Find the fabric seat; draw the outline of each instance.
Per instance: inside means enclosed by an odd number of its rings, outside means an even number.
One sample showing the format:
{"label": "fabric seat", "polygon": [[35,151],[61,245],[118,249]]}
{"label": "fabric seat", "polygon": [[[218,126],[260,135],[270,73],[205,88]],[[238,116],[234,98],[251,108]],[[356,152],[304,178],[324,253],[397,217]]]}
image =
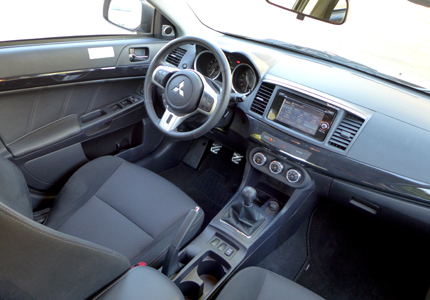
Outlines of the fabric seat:
{"label": "fabric seat", "polygon": [[[125,161],[119,158],[107,156],[96,159],[83,166],[71,177],[58,196],[47,220],[46,225],[61,232],[90,241],[116,251],[120,253],[130,260],[132,264],[143,261],[154,267],[158,267],[164,258],[165,253],[176,231],[189,211],[198,205],[176,186],[153,172]],[[204,214],[200,209],[198,217],[184,242],[188,242],[198,231],[203,221]]]}
{"label": "fabric seat", "polygon": [[[118,158],[112,157],[103,157],[90,162],[78,170],[65,185],[56,200],[45,226],[33,221],[29,191],[23,175],[13,163],[0,156],[0,299],[39,299],[48,300],[63,299],[68,300],[87,299],[111,284],[129,269],[131,265],[138,261],[144,261],[153,266],[159,265],[177,229],[189,211],[196,207],[196,203],[178,188],[156,174]],[[184,242],[189,241],[198,231],[203,221],[204,214],[201,209]]]}
{"label": "fabric seat", "polygon": [[216,299],[219,300],[300,300],[324,300],[321,297],[292,281],[279,275],[264,269],[256,267],[250,267],[241,271],[230,280],[222,290]]}

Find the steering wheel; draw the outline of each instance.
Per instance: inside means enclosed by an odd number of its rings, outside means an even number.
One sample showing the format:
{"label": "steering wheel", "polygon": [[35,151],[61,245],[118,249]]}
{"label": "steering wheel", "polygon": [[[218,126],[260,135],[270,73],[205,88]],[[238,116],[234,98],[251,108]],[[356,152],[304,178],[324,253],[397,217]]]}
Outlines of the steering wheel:
{"label": "steering wheel", "polygon": [[[220,48],[210,41],[196,37],[187,37],[177,38],[166,45],[157,53],[150,64],[144,86],[145,108],[152,122],[165,134],[176,139],[183,140],[195,139],[203,135],[213,128],[219,121],[222,117],[229,103],[231,90],[231,81],[230,66],[226,57]],[[215,84],[211,80],[195,70],[189,69],[180,69],[171,67],[164,64],[165,57],[169,54],[176,48],[187,44],[192,44],[201,45],[213,53],[219,64],[222,77],[222,86],[220,88]],[[167,106],[160,120],[155,111],[152,95],[154,87],[159,87],[164,90]],[[178,126],[182,124],[187,119],[197,114],[201,114],[208,117],[206,121],[197,128],[190,131],[182,132],[177,130]]]}

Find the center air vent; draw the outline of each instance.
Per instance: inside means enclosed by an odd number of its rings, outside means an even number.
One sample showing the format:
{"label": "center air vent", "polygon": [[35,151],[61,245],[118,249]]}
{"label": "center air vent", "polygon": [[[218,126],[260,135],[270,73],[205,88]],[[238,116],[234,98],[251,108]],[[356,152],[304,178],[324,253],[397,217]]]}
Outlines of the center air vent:
{"label": "center air vent", "polygon": [[187,50],[179,47],[175,49],[167,56],[166,61],[167,62],[177,67],[178,67],[181,61],[185,54],[186,54]]}
{"label": "center air vent", "polygon": [[260,87],[252,103],[250,110],[255,113],[261,116],[263,115],[269,101],[275,88],[275,85],[273,84],[268,83],[264,82]]}
{"label": "center air vent", "polygon": [[328,143],[330,145],[342,150],[346,150],[356,135],[358,131],[363,124],[364,120],[360,118],[353,115],[348,114],[342,121],[331,138]]}

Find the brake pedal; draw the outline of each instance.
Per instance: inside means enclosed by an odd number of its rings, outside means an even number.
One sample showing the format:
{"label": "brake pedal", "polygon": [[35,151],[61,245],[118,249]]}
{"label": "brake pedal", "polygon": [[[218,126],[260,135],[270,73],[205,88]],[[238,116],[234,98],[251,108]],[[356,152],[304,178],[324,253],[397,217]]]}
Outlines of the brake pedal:
{"label": "brake pedal", "polygon": [[218,153],[222,148],[223,146],[221,144],[214,142],[213,141],[212,147],[211,145],[210,151],[215,154],[219,154]]}
{"label": "brake pedal", "polygon": [[240,153],[234,152],[231,160],[233,163],[238,164],[240,163],[243,157]]}

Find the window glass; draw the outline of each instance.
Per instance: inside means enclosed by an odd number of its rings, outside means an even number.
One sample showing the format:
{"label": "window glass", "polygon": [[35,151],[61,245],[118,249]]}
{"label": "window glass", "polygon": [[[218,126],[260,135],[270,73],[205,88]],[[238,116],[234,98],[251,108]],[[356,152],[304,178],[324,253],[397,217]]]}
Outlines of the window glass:
{"label": "window glass", "polygon": [[130,31],[116,26],[110,23],[103,18],[103,0],[6,0],[0,0],[0,36],[0,41],[8,41],[60,37],[82,36],[105,35],[128,34],[136,34],[136,32]]}

